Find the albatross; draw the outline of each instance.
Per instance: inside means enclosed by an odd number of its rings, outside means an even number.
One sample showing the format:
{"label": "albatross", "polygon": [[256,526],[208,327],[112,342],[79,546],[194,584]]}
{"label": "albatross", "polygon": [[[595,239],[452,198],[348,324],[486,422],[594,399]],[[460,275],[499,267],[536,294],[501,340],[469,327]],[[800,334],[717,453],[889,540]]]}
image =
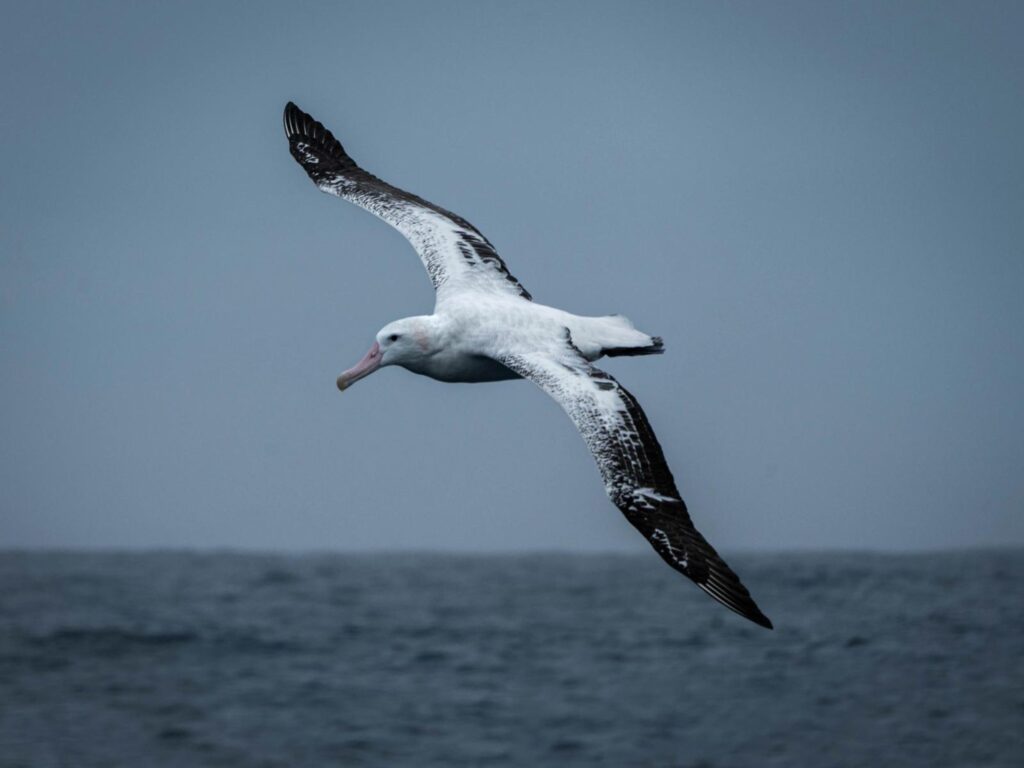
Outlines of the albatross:
{"label": "albatross", "polygon": [[666,563],[692,580],[704,592],[738,614],[765,628],[773,627],[734,572],[695,527],[647,418],[634,396],[593,362],[603,357],[662,354],[662,338],[641,332],[624,316],[585,317],[534,302],[531,295],[511,273],[489,240],[463,217],[381,180],[357,165],[329,130],[290,101],[284,111],[284,125],[290,152],[319,189],[365,209],[398,230],[418,253],[436,292],[434,314],[397,319],[381,328],[365,357],[337,378],[338,389],[343,391],[383,367],[395,365],[444,382],[485,382],[523,378],[535,383],[564,409],[583,437],[598,466],[608,496]]}

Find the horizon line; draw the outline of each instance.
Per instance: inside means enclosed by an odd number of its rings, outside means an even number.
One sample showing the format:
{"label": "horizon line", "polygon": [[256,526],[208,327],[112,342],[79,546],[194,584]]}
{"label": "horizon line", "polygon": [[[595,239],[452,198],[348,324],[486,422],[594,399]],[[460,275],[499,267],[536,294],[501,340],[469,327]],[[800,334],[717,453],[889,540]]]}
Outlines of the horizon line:
{"label": "horizon line", "polygon": [[[519,556],[646,557],[648,553],[640,548],[572,549],[563,547],[491,548],[470,549],[435,547],[366,547],[356,548],[334,547],[253,547],[241,545],[195,545],[177,546],[155,545],[0,545],[0,555],[19,554],[83,554],[106,555],[182,554],[240,556],[314,557],[321,556],[367,556],[402,555],[462,557],[504,557]],[[786,548],[739,548],[726,550],[730,556],[831,554],[843,556],[854,555],[903,556],[938,554],[960,554],[1024,550],[1024,542],[907,548],[884,547],[797,546]]]}

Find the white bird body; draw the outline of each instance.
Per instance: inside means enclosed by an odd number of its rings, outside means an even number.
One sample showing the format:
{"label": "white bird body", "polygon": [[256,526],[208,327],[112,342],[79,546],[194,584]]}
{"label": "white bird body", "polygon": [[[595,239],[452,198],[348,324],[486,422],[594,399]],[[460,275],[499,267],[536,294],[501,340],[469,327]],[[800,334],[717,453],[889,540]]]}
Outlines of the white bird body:
{"label": "white bird body", "polygon": [[[383,351],[382,366],[398,364],[413,372],[446,382],[481,383],[522,377],[496,361],[500,355],[526,342],[538,347],[546,339],[561,338],[567,328],[574,344],[589,363],[601,358],[607,350],[657,348],[657,339],[635,329],[628,319],[619,315],[595,317],[578,316],[556,308],[507,296],[468,291],[448,299],[437,307],[433,315],[405,318],[382,328],[377,339]],[[415,342],[391,353],[388,338],[395,331],[411,333]]]}
{"label": "white bird body", "polygon": [[591,364],[603,356],[661,354],[662,339],[641,332],[624,316],[584,317],[538,303],[511,274],[491,243],[465,219],[373,176],[358,166],[324,126],[289,102],[285,110],[285,129],[291,153],[320,189],[364,208],[400,231],[419,255],[436,290],[435,314],[399,319],[382,328],[364,358],[337,379],[341,391],[384,366],[395,365],[444,382],[484,382],[527,377],[555,399],[572,419],[598,464],[609,497],[669,565],[689,577],[707,594],[758,625],[772,627],[735,574],[694,527],[650,424],[635,398],[612,377]]}

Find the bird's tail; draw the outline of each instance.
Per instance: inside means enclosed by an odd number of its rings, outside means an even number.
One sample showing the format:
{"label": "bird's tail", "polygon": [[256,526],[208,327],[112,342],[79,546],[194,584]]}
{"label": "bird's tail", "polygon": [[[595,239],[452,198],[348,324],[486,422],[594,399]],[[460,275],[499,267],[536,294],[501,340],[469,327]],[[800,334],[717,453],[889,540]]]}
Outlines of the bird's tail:
{"label": "bird's tail", "polygon": [[664,345],[661,337],[650,335],[637,329],[627,317],[620,315],[611,315],[593,319],[590,329],[600,350],[599,356],[615,357],[620,356],[638,356],[664,353]]}
{"label": "bird's tail", "polygon": [[657,336],[653,336],[647,338],[647,343],[636,346],[612,347],[602,348],[602,354],[609,357],[626,356],[638,356],[660,354],[664,353],[664,346],[662,338]]}

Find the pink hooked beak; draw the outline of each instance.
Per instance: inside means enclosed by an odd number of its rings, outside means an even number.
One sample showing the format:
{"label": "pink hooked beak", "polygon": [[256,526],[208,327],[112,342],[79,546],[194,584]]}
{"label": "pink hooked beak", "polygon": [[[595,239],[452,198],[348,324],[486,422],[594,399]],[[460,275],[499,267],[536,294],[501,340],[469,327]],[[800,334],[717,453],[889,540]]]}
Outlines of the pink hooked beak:
{"label": "pink hooked beak", "polygon": [[379,344],[375,341],[368,352],[356,365],[342,373],[337,380],[337,387],[342,392],[356,381],[369,375],[380,367],[382,354],[381,353]]}

